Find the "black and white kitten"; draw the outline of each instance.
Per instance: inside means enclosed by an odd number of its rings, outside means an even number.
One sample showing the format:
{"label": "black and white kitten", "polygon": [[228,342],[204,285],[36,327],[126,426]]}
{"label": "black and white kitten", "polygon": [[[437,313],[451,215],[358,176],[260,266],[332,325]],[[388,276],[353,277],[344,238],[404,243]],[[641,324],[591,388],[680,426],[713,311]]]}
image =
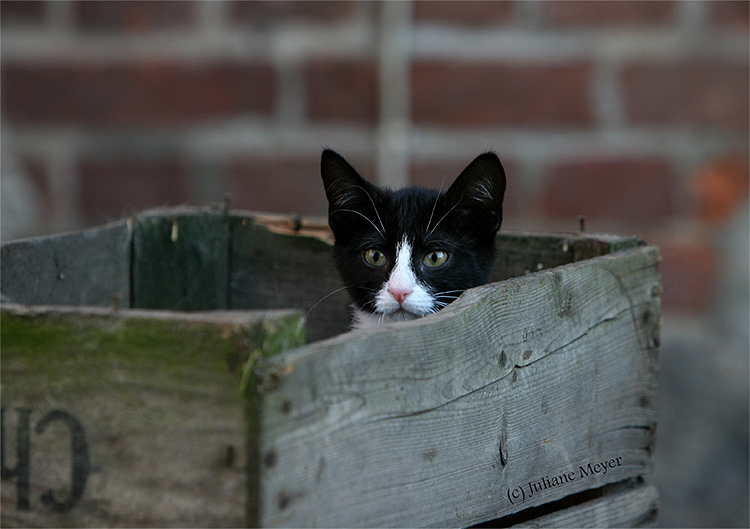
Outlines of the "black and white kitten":
{"label": "black and white kitten", "polygon": [[453,301],[465,290],[486,283],[492,269],[495,250],[495,236],[502,221],[502,203],[506,185],[504,170],[497,156],[490,152],[480,155],[469,164],[445,193],[417,187],[410,187],[396,191],[380,188],[364,180],[344,158],[329,149],[322,153],[321,172],[329,205],[329,224],[335,237],[334,260],[355,306],[353,327],[360,328],[387,322],[409,320],[436,312]]}

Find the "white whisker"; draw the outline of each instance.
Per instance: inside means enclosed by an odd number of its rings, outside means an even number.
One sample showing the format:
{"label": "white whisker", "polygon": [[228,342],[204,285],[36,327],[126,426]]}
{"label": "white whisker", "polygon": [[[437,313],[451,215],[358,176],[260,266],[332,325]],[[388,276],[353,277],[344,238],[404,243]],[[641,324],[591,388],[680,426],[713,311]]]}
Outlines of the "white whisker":
{"label": "white whisker", "polygon": [[443,291],[432,294],[435,296],[442,296],[452,294],[459,294],[465,291],[463,290],[446,290],[448,291]]}
{"label": "white whisker", "polygon": [[[385,235],[370,219],[363,214],[357,211],[349,209],[338,209],[330,213],[332,215],[341,212],[348,212],[356,214],[360,216],[369,222],[381,236],[385,239]],[[377,215],[377,210],[376,213]]]}
{"label": "white whisker", "polygon": [[377,217],[381,227],[384,233],[386,230],[383,223],[376,206],[374,200],[367,190],[361,186],[355,186],[360,189],[366,194],[370,201],[372,205]]}
{"label": "white whisker", "polygon": [[443,176],[439,190],[436,198],[429,218],[428,223],[425,229],[425,233],[427,233],[429,229],[429,227],[432,221],[437,204],[438,203],[442,193],[443,186],[445,182],[445,175],[443,175]]}
{"label": "white whisker", "polygon": [[446,217],[459,205],[460,201],[459,201],[451,208],[446,213],[435,225],[425,236],[425,237],[429,237],[429,236]]}
{"label": "white whisker", "polygon": [[348,287],[344,286],[339,288],[338,288],[327,294],[319,300],[307,310],[307,314],[311,314],[309,313],[318,305],[326,299],[331,296],[347,288]]}

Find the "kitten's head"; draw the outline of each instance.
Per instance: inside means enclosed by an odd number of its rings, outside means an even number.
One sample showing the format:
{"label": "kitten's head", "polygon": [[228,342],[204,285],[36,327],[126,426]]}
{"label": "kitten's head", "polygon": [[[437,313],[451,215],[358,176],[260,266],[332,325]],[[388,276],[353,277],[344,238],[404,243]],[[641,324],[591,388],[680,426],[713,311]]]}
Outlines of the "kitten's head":
{"label": "kitten's head", "polygon": [[494,240],[502,219],[502,202],[506,184],[503,167],[494,153],[481,154],[469,164],[445,193],[416,187],[411,187],[396,191],[380,188],[364,180],[346,160],[330,149],[322,153],[321,171],[329,206],[329,224],[335,236],[334,255],[337,267],[357,308],[355,326],[364,326],[370,322],[408,320],[436,312],[454,300],[466,289],[480,285],[487,281],[494,262]]}

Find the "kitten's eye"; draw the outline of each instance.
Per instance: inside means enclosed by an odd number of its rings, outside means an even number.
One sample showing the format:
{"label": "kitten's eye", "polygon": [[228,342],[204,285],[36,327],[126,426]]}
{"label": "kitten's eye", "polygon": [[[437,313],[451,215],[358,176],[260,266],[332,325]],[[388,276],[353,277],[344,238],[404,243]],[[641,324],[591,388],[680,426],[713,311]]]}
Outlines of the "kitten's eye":
{"label": "kitten's eye", "polygon": [[363,257],[366,263],[374,267],[380,267],[384,266],[386,262],[386,258],[385,254],[378,250],[373,248],[369,248],[363,253]]}
{"label": "kitten's eye", "polygon": [[423,261],[426,266],[432,268],[440,267],[446,263],[448,259],[449,255],[447,252],[441,250],[437,250],[428,253],[425,257]]}

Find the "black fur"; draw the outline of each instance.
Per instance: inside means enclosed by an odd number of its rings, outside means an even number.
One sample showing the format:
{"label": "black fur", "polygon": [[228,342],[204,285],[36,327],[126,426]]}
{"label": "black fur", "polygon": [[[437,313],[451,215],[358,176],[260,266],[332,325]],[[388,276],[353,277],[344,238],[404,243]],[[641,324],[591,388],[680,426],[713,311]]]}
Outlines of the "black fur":
{"label": "black fur", "polygon": [[[413,268],[419,281],[428,286],[442,306],[454,300],[465,290],[485,283],[492,269],[495,251],[495,236],[502,220],[502,203],[506,185],[504,170],[497,156],[490,152],[480,155],[469,164],[445,193],[418,187],[410,187],[396,191],[381,188],[368,182],[341,156],[329,149],[322,153],[321,172],[329,205],[329,224],[335,236],[334,255],[335,263],[355,304],[362,309],[373,311],[375,295],[389,277],[394,263],[397,244],[406,237],[413,247]],[[375,246],[388,257],[388,265],[374,269],[363,260],[362,251]],[[422,261],[423,255],[436,250],[447,251],[451,256],[443,267],[427,268]]]}

